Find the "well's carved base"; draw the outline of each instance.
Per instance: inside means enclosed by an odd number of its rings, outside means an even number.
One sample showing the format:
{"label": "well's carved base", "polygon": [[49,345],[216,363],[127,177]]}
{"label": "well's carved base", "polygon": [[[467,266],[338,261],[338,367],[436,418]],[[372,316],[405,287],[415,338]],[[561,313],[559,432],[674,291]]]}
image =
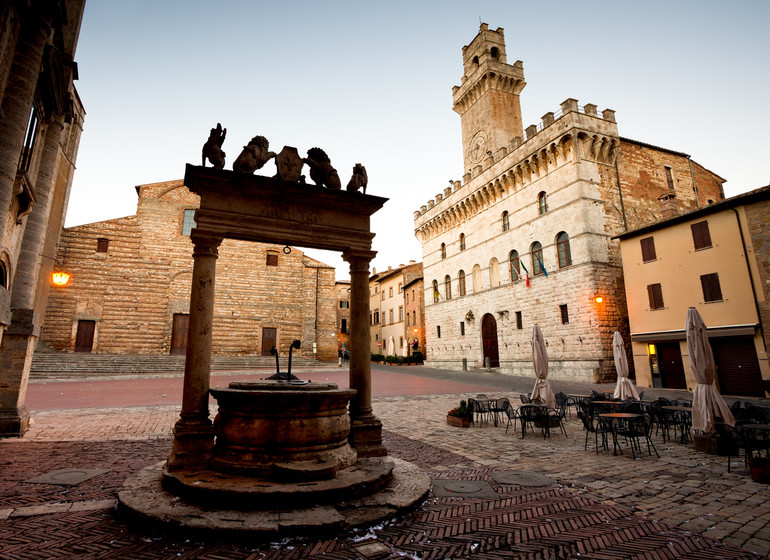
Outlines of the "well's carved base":
{"label": "well's carved base", "polygon": [[26,406],[22,406],[14,409],[6,409],[0,410],[0,437],[22,437],[29,427],[30,415]]}

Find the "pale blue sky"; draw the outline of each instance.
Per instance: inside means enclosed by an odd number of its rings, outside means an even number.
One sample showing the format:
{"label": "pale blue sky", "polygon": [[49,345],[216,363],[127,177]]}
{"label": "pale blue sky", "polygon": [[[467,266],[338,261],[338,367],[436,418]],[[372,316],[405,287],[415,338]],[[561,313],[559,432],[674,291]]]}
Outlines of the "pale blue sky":
{"label": "pale blue sky", "polygon": [[[274,152],[284,145],[296,146],[302,155],[313,145],[324,148],[345,184],[355,163],[364,163],[369,175],[368,193],[391,198],[373,220],[377,269],[423,259],[413,229],[413,212],[463,173],[459,116],[452,111],[451,87],[460,84],[462,70],[461,48],[475,37],[481,21],[504,29],[509,64],[522,59],[527,85],[520,96],[525,128],[569,97],[615,110],[621,136],[680,151],[727,179],[726,194],[730,196],[769,184],[770,139],[767,96],[770,89],[770,3],[765,0],[633,2],[494,1],[282,2],[240,1],[88,0],[76,55],[80,77],[76,85],[87,112],[66,225],[72,226],[136,213],[136,185],[182,178],[186,162],[200,164],[200,148],[217,121],[229,129],[225,145],[228,170],[244,144],[257,133],[267,137]],[[337,268],[337,278],[347,278],[347,267],[336,254],[309,253]],[[272,161],[257,173],[273,175]]]}

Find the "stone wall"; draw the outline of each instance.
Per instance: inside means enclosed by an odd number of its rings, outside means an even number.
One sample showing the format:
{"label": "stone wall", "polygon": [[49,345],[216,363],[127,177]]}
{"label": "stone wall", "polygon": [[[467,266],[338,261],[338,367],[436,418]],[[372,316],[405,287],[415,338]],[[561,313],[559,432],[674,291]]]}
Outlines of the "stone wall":
{"label": "stone wall", "polygon": [[[60,243],[59,261],[72,276],[69,286],[52,290],[42,337],[43,344],[57,351],[73,351],[78,320],[96,320],[93,351],[100,353],[160,354],[170,352],[173,317],[175,313],[188,314],[193,261],[190,237],[182,234],[183,210],[196,208],[199,200],[179,180],[138,187],[139,199],[137,215],[64,229]],[[262,327],[277,328],[278,350],[286,356],[292,339],[302,340],[301,355],[311,357],[315,341],[318,360],[336,360],[334,269],[307,257],[296,248],[286,255],[282,247],[225,239],[220,246],[217,267],[214,319],[213,352],[219,355],[251,355],[261,353]],[[278,254],[278,266],[267,266],[267,251]],[[96,252],[99,238],[110,240],[107,252]]]}
{"label": "stone wall", "polygon": [[757,294],[757,305],[759,310],[761,326],[763,330],[765,349],[770,348],[770,227],[770,200],[761,200],[752,204],[748,204],[743,207],[749,231],[743,233],[748,237],[745,241],[753,247],[754,259],[757,269],[759,278],[755,280],[755,290]]}

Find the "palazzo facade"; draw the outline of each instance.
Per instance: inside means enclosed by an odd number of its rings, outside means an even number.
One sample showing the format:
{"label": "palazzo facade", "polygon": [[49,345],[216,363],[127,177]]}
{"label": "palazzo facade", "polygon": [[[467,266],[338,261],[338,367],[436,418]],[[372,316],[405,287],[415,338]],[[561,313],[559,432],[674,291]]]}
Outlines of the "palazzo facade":
{"label": "palazzo facade", "polygon": [[[129,354],[184,353],[188,337],[190,293],[193,270],[193,245],[190,236],[200,198],[178,180],[138,186],[137,214],[131,216],[63,229],[58,255],[59,265],[73,275],[69,285],[52,290],[41,340],[41,350]],[[212,353],[216,355],[269,355],[273,345],[286,357],[292,340],[299,339],[303,343],[298,355],[321,360],[337,360],[335,269],[307,256],[298,249],[268,244],[228,239],[222,242],[219,250]]]}
{"label": "palazzo facade", "polygon": [[0,377],[0,436],[21,436],[29,425],[29,413],[25,404],[26,389],[32,358],[43,321],[58,237],[65,217],[85,113],[73,82],[78,78],[78,68],[74,58],[85,0],[11,0],[0,3],[0,217]]}
{"label": "palazzo facade", "polygon": [[522,61],[508,64],[503,29],[491,30],[483,23],[476,38],[462,50],[464,72],[461,85],[453,88],[454,109],[460,116],[465,175],[414,212],[415,235],[422,244],[425,286],[424,295],[428,365],[459,369],[465,360],[469,367],[490,367],[518,375],[532,375],[531,340],[533,324],[539,324],[548,345],[550,378],[605,382],[615,379],[611,339],[617,329],[628,342],[629,329],[619,245],[613,236],[661,219],[666,206],[686,211],[723,199],[722,179],[683,153],[620,137],[614,111],[566,99],[558,111],[544,113],[541,123],[523,128],[519,96],[525,85]]}

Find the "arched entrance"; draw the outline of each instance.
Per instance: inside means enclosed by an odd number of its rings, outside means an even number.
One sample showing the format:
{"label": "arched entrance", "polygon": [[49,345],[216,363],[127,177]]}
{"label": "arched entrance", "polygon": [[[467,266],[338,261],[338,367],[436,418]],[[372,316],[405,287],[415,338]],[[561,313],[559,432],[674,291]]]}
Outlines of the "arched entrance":
{"label": "arched entrance", "polygon": [[482,319],[481,327],[482,335],[482,343],[484,362],[486,365],[486,358],[490,358],[490,367],[499,367],[499,358],[496,319],[490,314],[485,314]]}

